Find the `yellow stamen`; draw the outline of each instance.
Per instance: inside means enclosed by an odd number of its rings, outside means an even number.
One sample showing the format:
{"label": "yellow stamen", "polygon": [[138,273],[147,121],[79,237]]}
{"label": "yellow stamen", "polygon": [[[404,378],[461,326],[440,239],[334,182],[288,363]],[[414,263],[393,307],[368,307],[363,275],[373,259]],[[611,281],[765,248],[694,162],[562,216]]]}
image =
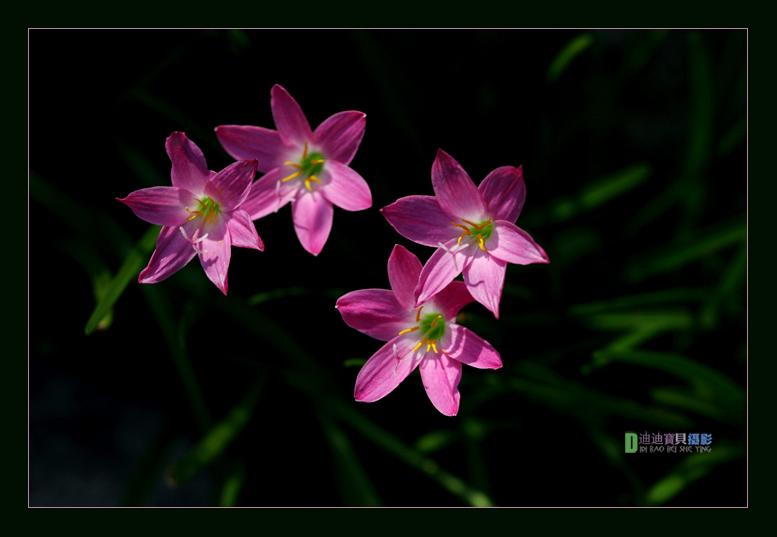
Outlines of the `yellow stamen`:
{"label": "yellow stamen", "polygon": [[436,346],[436,340],[434,342],[433,340],[431,344],[433,351],[434,349],[435,354],[439,354],[438,353]]}
{"label": "yellow stamen", "polygon": [[281,180],[283,181],[280,182],[285,182],[297,177],[297,176],[301,175],[302,171],[298,171],[293,174]]}
{"label": "yellow stamen", "polygon": [[317,159],[309,161],[311,162],[309,163],[313,164],[319,164],[324,162],[326,160],[322,159]]}
{"label": "yellow stamen", "polygon": [[421,311],[423,307],[422,305],[421,307],[419,307],[416,318],[416,322],[418,322],[420,321],[420,317]]}
{"label": "yellow stamen", "polygon": [[193,215],[187,220],[190,221],[194,219],[202,214],[202,211],[196,210],[198,211],[192,211],[187,208],[189,207],[186,207],[186,210]]}
{"label": "yellow stamen", "polygon": [[462,221],[468,224],[477,229],[479,229],[477,225],[477,224],[474,223],[468,220],[464,219],[462,219]]}
{"label": "yellow stamen", "polygon": [[288,165],[293,167],[299,170],[301,170],[301,165],[287,161],[283,163],[285,164],[283,165]]}
{"label": "yellow stamen", "polygon": [[432,322],[430,326],[430,327],[434,327],[439,319],[443,317],[440,315],[438,315]]}
{"label": "yellow stamen", "polygon": [[467,234],[469,234],[469,229],[465,226],[464,225],[453,222],[452,221],[452,225],[462,228],[466,233]]}
{"label": "yellow stamen", "polygon": [[420,348],[427,339],[426,337],[423,337],[421,341],[418,344],[411,352],[414,352]]}
{"label": "yellow stamen", "polygon": [[305,159],[307,156],[308,148],[308,144],[306,140],[305,142],[303,156],[302,158]]}
{"label": "yellow stamen", "polygon": [[479,246],[484,252],[488,252],[487,251],[484,246],[484,242],[482,238],[481,234],[477,234]]}
{"label": "yellow stamen", "polygon": [[312,175],[304,181],[307,188],[311,193],[312,191],[312,187],[311,189],[310,183],[311,181],[315,181],[320,185],[321,185],[321,181],[315,176]]}
{"label": "yellow stamen", "polygon": [[403,335],[403,334],[418,330],[420,327],[418,326],[413,327],[402,331],[397,335]]}
{"label": "yellow stamen", "polygon": [[461,241],[465,236],[469,236],[470,234],[469,230],[466,231],[466,232],[461,235],[458,239],[458,244],[461,245]]}
{"label": "yellow stamen", "polygon": [[431,341],[427,341],[427,346],[426,351],[428,352],[430,349],[432,344]]}

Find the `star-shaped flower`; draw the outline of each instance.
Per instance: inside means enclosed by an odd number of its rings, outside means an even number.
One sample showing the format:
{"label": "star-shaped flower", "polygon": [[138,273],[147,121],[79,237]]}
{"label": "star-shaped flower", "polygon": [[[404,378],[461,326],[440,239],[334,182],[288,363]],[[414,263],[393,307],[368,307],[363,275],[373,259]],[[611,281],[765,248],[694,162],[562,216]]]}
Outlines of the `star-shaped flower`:
{"label": "star-shaped flower", "polygon": [[415,195],[402,198],[380,211],[400,234],[417,243],[438,248],[426,263],[414,292],[415,305],[420,305],[444,288],[460,273],[471,295],[498,317],[507,263],[525,264],[549,262],[547,254],[529,235],[514,224],[520,213],[525,200],[526,190],[521,167],[504,166],[492,171],[477,188],[460,164],[440,149],[432,167],[432,185],[436,196]]}
{"label": "star-shaped flower", "polygon": [[198,255],[208,278],[226,295],[228,287],[228,270],[232,246],[264,250],[264,246],[249,215],[241,206],[247,196],[256,171],[256,160],[236,162],[217,173],[209,170],[201,150],[181,132],[174,132],[166,141],[166,149],[172,164],[172,187],[150,187],[133,192],[125,198],[117,200],[129,206],[138,217],[152,224],[163,226],[157,241],[157,246],[148,265],[139,275],[139,283],[156,283],[169,277]]}
{"label": "star-shaped flower", "polygon": [[348,166],[355,154],[364,134],[366,115],[356,111],[340,112],[330,117],[312,131],[302,109],[283,87],[276,85],[271,90],[271,108],[277,131],[255,126],[223,125],[216,128],[216,134],[226,151],[236,159],[258,159],[258,170],[267,173],[255,182],[243,207],[254,220],[278,210],[288,202],[292,202],[292,215],[296,233],[303,247],[314,255],[318,255],[324,247],[331,229],[333,217],[333,204],[348,211],[359,211],[372,206],[371,192],[365,180]]}
{"label": "star-shaped flower", "polygon": [[453,281],[420,306],[416,306],[413,294],[423,267],[417,257],[398,244],[393,250],[388,262],[388,273],[391,290],[369,289],[351,292],[338,299],[337,307],[347,325],[375,338],[388,342],[370,358],[358,374],[354,394],[357,401],[370,402],[379,400],[395,389],[415,368],[419,366],[423,384],[431,401],[440,412],[449,416],[457,415],[460,399],[458,385],[461,377],[462,363],[477,368],[499,369],[502,365],[500,355],[490,344],[465,327],[455,323],[458,310],[474,300],[462,282]]}

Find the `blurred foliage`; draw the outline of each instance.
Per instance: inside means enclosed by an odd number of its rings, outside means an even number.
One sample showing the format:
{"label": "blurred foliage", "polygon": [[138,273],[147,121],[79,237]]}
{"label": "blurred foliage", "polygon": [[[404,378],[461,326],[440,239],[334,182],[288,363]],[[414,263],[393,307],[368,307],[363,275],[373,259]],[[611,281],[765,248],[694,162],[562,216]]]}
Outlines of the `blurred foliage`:
{"label": "blurred foliage", "polygon": [[[30,31],[30,236],[41,234],[43,222],[58,228],[55,250],[67,260],[52,271],[40,248],[30,249],[30,363],[76,373],[129,399],[159,405],[162,427],[148,442],[118,505],[147,505],[156,482],[185,487],[194,475],[207,474],[212,505],[500,506],[738,506],[746,504],[747,404],[746,31],[407,31],[68,31]],[[371,405],[353,402],[353,383],[359,368],[382,344],[346,327],[334,307],[336,298],[353,289],[389,287],[385,267],[392,245],[401,242],[424,261],[433,252],[396,234],[376,210],[405,195],[432,193],[429,169],[440,146],[459,161],[477,183],[497,166],[523,164],[529,194],[518,223],[550,254],[550,265],[508,266],[499,322],[476,303],[464,308],[458,320],[498,347],[505,365],[500,371],[463,370],[460,415],[445,419],[429,403],[416,372],[388,397]],[[142,187],[169,184],[169,164],[162,144],[171,131],[182,130],[201,147],[212,170],[231,163],[212,132],[218,124],[272,125],[269,92],[278,82],[299,101],[313,127],[337,111],[355,109],[368,113],[366,136],[352,165],[372,186],[374,208],[355,214],[336,209],[332,234],[322,254],[314,259],[297,244],[288,208],[255,222],[266,252],[233,249],[228,298],[208,281],[196,260],[164,282],[144,287],[136,283],[159,234],[114,200]],[[623,453],[624,432],[711,432],[710,453]],[[36,451],[46,425],[31,422],[30,467],[45,464]],[[328,66],[312,61],[302,45],[314,42]],[[75,173],[60,166],[86,156],[91,164]],[[65,135],[53,145],[44,122]],[[31,406],[36,405],[36,373],[30,374]],[[74,83],[64,89],[45,82],[65,77]],[[31,505],[43,483],[30,482]],[[174,451],[187,438],[185,453]]]}

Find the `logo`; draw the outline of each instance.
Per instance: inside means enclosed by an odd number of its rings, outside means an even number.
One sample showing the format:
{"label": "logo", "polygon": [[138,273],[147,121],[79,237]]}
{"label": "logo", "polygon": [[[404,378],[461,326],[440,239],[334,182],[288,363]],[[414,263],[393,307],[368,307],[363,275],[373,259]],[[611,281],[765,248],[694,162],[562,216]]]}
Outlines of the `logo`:
{"label": "logo", "polygon": [[625,453],[689,453],[712,452],[712,435],[708,433],[663,433],[659,432],[653,433],[646,432],[639,434],[631,432],[625,432]]}

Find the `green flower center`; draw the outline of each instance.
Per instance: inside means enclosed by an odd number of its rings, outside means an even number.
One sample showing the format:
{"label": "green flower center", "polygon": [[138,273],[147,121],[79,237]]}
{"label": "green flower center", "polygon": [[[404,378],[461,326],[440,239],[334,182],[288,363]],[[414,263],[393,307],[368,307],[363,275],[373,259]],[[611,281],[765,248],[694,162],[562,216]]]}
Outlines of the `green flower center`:
{"label": "green flower center", "polygon": [[311,182],[316,182],[320,187],[321,181],[317,176],[322,172],[325,160],[320,152],[314,152],[308,153],[308,142],[306,141],[304,147],[303,155],[299,163],[287,162],[283,163],[298,170],[280,181],[285,182],[301,176],[304,180],[305,185],[308,191],[312,192]]}
{"label": "green flower center", "polygon": [[197,209],[193,211],[187,208],[186,210],[193,215],[188,219],[190,221],[200,216],[202,216],[206,225],[216,222],[216,217],[220,212],[220,206],[212,199],[208,197],[201,199],[195,199],[198,203]]}
{"label": "green flower center", "polygon": [[423,315],[419,323],[420,333],[429,340],[433,341],[437,341],[441,339],[445,333],[445,319],[440,315],[433,313],[429,314]]}
{"label": "green flower center", "polygon": [[424,306],[420,306],[417,312],[416,319],[417,325],[402,331],[398,334],[401,335],[416,331],[420,331],[421,338],[419,342],[413,350],[413,352],[419,349],[425,344],[427,345],[426,351],[433,349],[435,353],[439,353],[436,344],[445,335],[445,319],[441,314],[435,313],[429,313],[421,316],[421,311]]}
{"label": "green flower center", "polygon": [[319,175],[323,169],[324,161],[323,155],[319,152],[312,152],[301,160],[300,163],[301,168],[300,170],[303,176],[307,177]]}

